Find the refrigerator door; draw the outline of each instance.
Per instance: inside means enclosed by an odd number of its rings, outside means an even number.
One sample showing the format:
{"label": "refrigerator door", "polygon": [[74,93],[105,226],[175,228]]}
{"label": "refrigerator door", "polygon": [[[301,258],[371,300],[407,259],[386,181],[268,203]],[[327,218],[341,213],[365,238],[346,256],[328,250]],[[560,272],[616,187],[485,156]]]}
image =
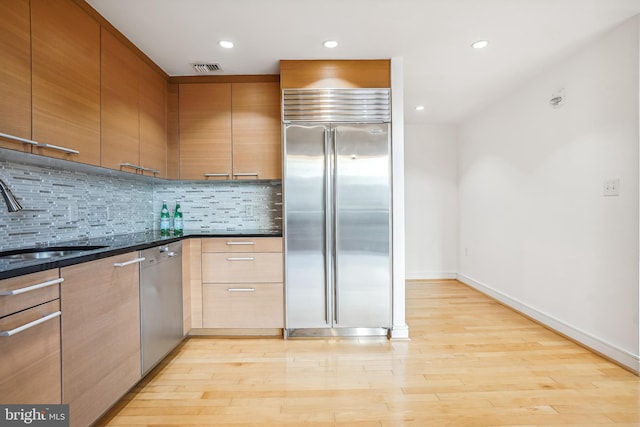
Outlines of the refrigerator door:
{"label": "refrigerator door", "polygon": [[333,167],[334,243],[335,258],[334,271],[334,328],[385,328],[391,325],[391,221],[390,143],[388,124],[345,124],[334,126],[333,135],[335,158]]}
{"label": "refrigerator door", "polygon": [[284,190],[285,248],[286,322],[287,328],[328,328],[331,324],[330,308],[331,304],[326,269],[328,262],[326,254],[327,223],[331,221],[325,212],[325,205],[328,195],[326,168],[328,166],[326,152],[328,148],[329,126],[321,124],[291,124],[285,126],[284,133],[285,146],[284,151]]}

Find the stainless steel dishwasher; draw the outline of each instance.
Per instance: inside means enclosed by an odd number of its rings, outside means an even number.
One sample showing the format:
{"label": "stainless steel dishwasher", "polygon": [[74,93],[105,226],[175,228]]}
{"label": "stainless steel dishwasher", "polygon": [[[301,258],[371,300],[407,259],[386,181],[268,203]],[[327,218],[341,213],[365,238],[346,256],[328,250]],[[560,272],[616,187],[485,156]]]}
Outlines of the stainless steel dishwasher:
{"label": "stainless steel dishwasher", "polygon": [[182,242],[177,242],[140,251],[144,260],[140,265],[140,295],[141,317],[141,356],[142,374],[144,375],[160,362],[163,358],[183,340],[182,281]]}

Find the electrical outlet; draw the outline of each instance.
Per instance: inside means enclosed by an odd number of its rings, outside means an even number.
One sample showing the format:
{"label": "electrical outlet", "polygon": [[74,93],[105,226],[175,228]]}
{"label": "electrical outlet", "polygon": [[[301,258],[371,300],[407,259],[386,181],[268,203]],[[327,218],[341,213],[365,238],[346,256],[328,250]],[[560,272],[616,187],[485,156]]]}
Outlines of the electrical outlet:
{"label": "electrical outlet", "polygon": [[67,216],[68,216],[67,221],[70,222],[77,222],[79,219],[79,208],[77,203],[73,202],[68,205],[68,209]]}
{"label": "electrical outlet", "polygon": [[604,181],[603,186],[603,195],[606,196],[619,196],[620,192],[620,179],[609,179]]}

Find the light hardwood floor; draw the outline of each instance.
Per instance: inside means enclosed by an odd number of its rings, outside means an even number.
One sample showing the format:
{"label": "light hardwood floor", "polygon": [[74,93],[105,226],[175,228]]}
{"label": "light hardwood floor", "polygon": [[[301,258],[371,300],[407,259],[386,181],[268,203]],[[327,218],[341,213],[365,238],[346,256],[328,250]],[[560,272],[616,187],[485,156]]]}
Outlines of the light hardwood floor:
{"label": "light hardwood floor", "polygon": [[190,338],[96,425],[121,426],[399,426],[640,426],[640,381],[638,377],[535,323],[456,281],[427,281],[407,284],[407,311],[411,341],[391,341],[375,339],[327,340],[236,339]]}

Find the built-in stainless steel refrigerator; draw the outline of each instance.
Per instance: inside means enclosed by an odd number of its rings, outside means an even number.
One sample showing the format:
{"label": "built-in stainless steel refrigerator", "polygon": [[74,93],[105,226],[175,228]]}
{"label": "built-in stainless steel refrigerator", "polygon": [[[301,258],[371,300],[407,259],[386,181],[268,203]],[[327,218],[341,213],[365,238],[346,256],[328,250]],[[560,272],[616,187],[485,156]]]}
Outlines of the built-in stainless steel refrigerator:
{"label": "built-in stainless steel refrigerator", "polygon": [[284,166],[284,208],[286,337],[386,335],[391,324],[391,185],[389,89],[328,90],[283,90]]}

